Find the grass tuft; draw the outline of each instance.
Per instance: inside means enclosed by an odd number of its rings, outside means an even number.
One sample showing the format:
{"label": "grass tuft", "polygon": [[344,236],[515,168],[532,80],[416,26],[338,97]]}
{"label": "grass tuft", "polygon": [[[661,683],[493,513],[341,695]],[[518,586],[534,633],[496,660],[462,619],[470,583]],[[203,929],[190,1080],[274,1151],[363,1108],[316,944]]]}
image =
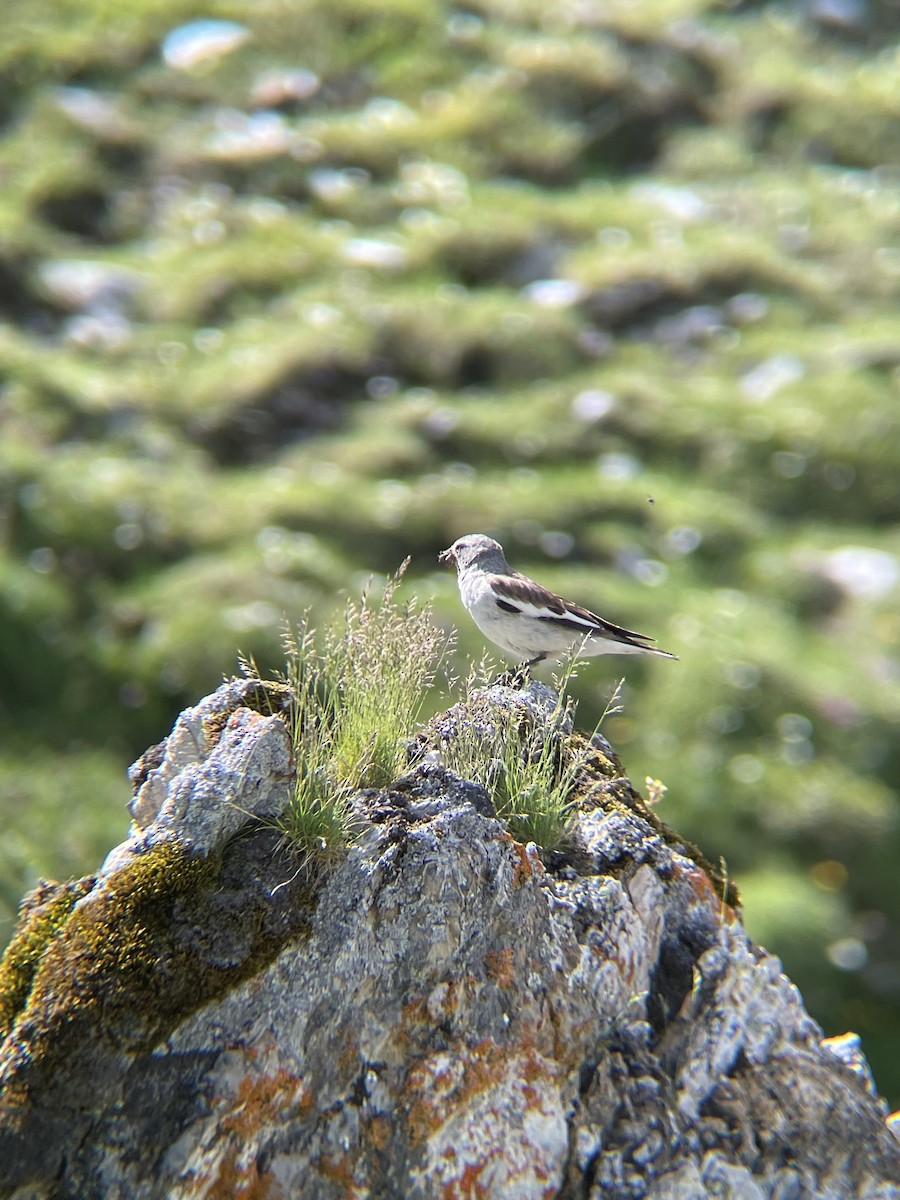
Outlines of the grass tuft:
{"label": "grass tuft", "polygon": [[[408,740],[418,721],[428,691],[451,646],[453,637],[434,623],[429,605],[419,608],[414,598],[400,605],[395,595],[408,565],[407,559],[376,599],[368,588],[358,601],[349,599],[340,622],[318,634],[307,616],[284,633],[286,664],[280,678],[294,697],[288,721],[297,773],[293,795],[279,826],[306,858],[324,864],[339,856],[355,837],[350,798],[360,789],[385,787],[408,767]],[[480,782],[489,790],[497,813],[517,839],[552,851],[567,840],[575,808],[576,783],[591,742],[569,737],[575,705],[567,691],[575,672],[572,661],[555,680],[556,703],[543,715],[521,702],[506,703],[490,695],[488,683],[496,668],[487,657],[473,667],[463,685],[464,699],[457,705],[453,736],[440,739],[445,764],[461,777]],[[258,680],[260,674],[252,659],[239,659],[243,674]],[[621,682],[594,732],[618,702]]]}
{"label": "grass tuft", "polygon": [[[556,849],[567,840],[575,808],[574,787],[585,760],[585,750],[575,748],[568,735],[575,706],[567,691],[574,674],[574,664],[568,663],[561,677],[553,680],[558,694],[556,704],[545,720],[537,719],[525,704],[493,704],[487,709],[482,698],[487,676],[484,662],[469,674],[454,737],[443,744],[444,761],[457,775],[483,783],[491,796],[498,816],[507,823],[516,840],[535,843],[547,850]],[[621,682],[593,732],[616,706]]]}
{"label": "grass tuft", "polygon": [[[295,705],[288,719],[297,769],[295,789],[282,825],[287,836],[305,854],[322,862],[339,855],[354,837],[348,800],[360,788],[385,786],[406,768],[406,741],[417,722],[428,691],[452,643],[452,636],[433,623],[430,606],[418,607],[415,598],[399,604],[395,595],[408,565],[407,559],[376,600],[368,588],[359,601],[348,600],[341,622],[318,636],[308,616],[285,633],[286,667],[282,677],[295,696]],[[242,660],[242,669],[255,673],[255,664]]]}

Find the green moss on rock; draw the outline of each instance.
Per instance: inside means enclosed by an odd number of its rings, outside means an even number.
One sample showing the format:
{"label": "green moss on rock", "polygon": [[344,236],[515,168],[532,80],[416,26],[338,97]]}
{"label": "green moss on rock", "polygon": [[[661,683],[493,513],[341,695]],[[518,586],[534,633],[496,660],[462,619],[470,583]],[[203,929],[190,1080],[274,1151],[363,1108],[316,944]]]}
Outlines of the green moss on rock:
{"label": "green moss on rock", "polygon": [[297,701],[289,685],[274,681],[251,678],[245,681],[240,695],[230,707],[224,707],[205,719],[203,726],[210,750],[215,746],[234,712],[241,708],[248,708],[264,716],[276,716],[287,717]]}
{"label": "green moss on rock", "polygon": [[148,1050],[189,1014],[263,968],[287,942],[306,933],[314,896],[307,879],[277,853],[277,833],[260,828],[232,841],[222,853],[201,857],[190,853],[176,840],[159,843],[98,883],[86,897],[78,884],[54,899],[39,925],[21,930],[10,949],[20,946],[8,967],[7,1014],[12,1017],[15,1040],[6,1044],[14,1073],[3,1098],[8,1103],[22,1099],[37,1076],[46,1085],[53,1080],[55,1065],[86,1055],[101,1065],[119,1054]]}
{"label": "green moss on rock", "polygon": [[574,733],[566,739],[566,753],[578,755],[580,764],[573,795],[574,807],[582,811],[599,808],[609,812],[618,811],[637,816],[649,825],[665,844],[691,860],[707,874],[716,894],[723,903],[733,908],[740,907],[740,895],[737,887],[721,867],[714,866],[698,847],[684,838],[658,818],[652,809],[636,790],[630,780],[622,772],[621,765],[615,756],[611,757],[592,745],[582,734]]}
{"label": "green moss on rock", "polygon": [[24,899],[20,912],[20,925],[0,961],[0,1037],[5,1037],[17,1015],[27,1003],[34,979],[45,949],[64,927],[76,902],[90,891],[96,881],[92,875],[79,880],[62,884],[44,881]]}

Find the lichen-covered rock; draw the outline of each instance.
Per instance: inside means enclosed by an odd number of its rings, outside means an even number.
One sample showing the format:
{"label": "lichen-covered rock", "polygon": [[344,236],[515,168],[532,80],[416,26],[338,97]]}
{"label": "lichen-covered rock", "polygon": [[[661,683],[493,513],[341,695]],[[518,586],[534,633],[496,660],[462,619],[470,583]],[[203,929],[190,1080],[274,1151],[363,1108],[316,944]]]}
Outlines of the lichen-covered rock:
{"label": "lichen-covered rock", "polygon": [[[316,875],[282,847],[270,824],[288,798],[290,749],[275,697],[231,683],[181,717],[168,744],[140,767],[133,836],[107,862],[98,880],[67,894],[50,921],[46,891],[23,913],[17,952],[0,973],[6,1039],[0,1051],[0,1196],[144,1200],[202,1198],[487,1197],[847,1197],[900,1197],[900,1150],[862,1064],[823,1039],[776,960],[751,944],[740,924],[731,893],[645,808],[610,758],[584,793],[570,848],[547,857],[511,838],[482,787],[452,775],[432,751],[390,788],[355,798],[363,832],[340,865]],[[539,685],[531,684],[528,712],[548,711]],[[490,703],[525,703],[521,694],[499,689]]]}
{"label": "lichen-covered rock", "polygon": [[[281,720],[259,720],[259,705],[270,715],[284,712],[291,703],[286,689],[273,684],[264,690],[255,680],[234,680],[180,715],[167,742],[152,748],[131,768],[130,776],[137,790],[130,806],[136,840],[145,828],[152,825],[156,838],[167,828],[196,850],[206,850],[222,842],[251,816],[275,815],[284,808],[291,773],[290,750],[287,729]],[[225,720],[232,720],[229,738],[219,745]],[[244,736],[235,736],[238,728]]]}

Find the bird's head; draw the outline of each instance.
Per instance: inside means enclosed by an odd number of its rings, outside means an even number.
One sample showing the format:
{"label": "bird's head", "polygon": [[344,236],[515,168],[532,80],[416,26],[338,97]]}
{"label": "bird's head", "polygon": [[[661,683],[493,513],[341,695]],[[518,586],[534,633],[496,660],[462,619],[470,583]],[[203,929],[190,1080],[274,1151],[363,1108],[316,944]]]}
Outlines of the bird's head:
{"label": "bird's head", "polygon": [[490,571],[504,571],[508,569],[503,548],[498,542],[484,534],[468,534],[458,539],[438,556],[438,562],[455,564],[459,572],[474,565]]}

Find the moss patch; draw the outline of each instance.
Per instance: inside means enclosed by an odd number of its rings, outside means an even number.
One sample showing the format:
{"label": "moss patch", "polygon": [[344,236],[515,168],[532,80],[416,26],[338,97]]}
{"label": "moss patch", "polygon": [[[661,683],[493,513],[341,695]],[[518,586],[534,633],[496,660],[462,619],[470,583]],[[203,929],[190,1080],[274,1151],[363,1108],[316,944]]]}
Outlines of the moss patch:
{"label": "moss patch", "polygon": [[291,688],[285,684],[269,680],[249,679],[242,682],[242,691],[239,698],[230,706],[224,707],[204,721],[204,730],[211,750],[215,746],[232,715],[238,708],[245,707],[264,716],[278,716],[289,720],[289,715],[296,704],[296,697]]}
{"label": "moss patch", "polygon": [[95,882],[95,877],[89,876],[79,880],[61,884],[45,881],[24,899],[20,912],[20,923],[0,962],[0,1037],[5,1037],[17,1015],[26,1004],[41,958],[48,943],[58,935],[67,922],[75,903],[90,891]]}
{"label": "moss patch", "polygon": [[[57,1080],[62,1089],[80,1063],[90,1062],[101,1089],[105,1069],[118,1075],[117,1056],[148,1049],[190,1013],[262,969],[290,939],[305,935],[314,898],[312,886],[296,865],[277,853],[277,834],[260,828],[232,841],[222,854],[202,858],[189,853],[176,841],[160,843],[99,884],[78,908],[72,908],[77,893],[68,898],[67,920],[60,921],[61,897],[43,919],[44,942],[39,945],[35,927],[31,957],[21,949],[9,966],[7,988],[15,1038],[8,1051],[14,1067],[4,1100],[15,1105],[40,1086],[43,1102],[51,1101]],[[13,942],[27,948],[24,928]]]}
{"label": "moss patch", "polygon": [[697,846],[682,837],[658,818],[651,807],[645,802],[627,777],[622,774],[620,764],[593,746],[583,734],[575,733],[566,738],[567,753],[578,755],[581,764],[575,784],[575,809],[582,811],[597,809],[612,812],[617,811],[635,815],[648,824],[665,843],[677,852],[691,859],[708,875],[718,898],[734,909],[740,905],[740,895],[737,887],[720,868],[715,867]]}

